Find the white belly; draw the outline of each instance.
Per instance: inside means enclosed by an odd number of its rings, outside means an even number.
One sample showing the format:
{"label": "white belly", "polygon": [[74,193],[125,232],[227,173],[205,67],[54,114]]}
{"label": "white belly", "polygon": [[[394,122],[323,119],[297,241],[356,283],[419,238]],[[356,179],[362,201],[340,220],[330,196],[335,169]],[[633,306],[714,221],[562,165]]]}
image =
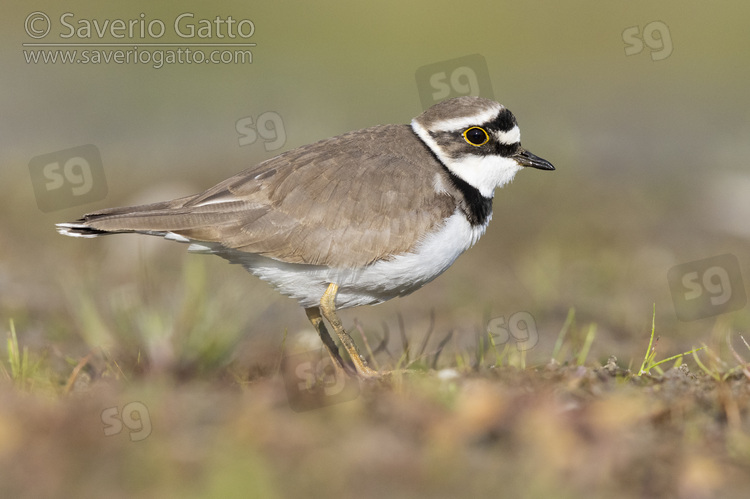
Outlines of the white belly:
{"label": "white belly", "polygon": [[241,264],[251,273],[268,282],[281,293],[295,299],[305,308],[319,305],[321,297],[330,283],[339,284],[339,290],[336,301],[337,308],[342,308],[381,303],[397,296],[404,296],[418,289],[441,274],[455,261],[458,256],[472,246],[486,230],[486,225],[472,227],[463,214],[458,211],[447,219],[442,228],[426,237],[417,247],[414,252],[398,255],[389,260],[379,261],[366,267],[355,269],[341,269],[310,265],[286,263],[262,256],[208,246],[198,243],[191,246],[191,251],[216,253],[234,263]]}

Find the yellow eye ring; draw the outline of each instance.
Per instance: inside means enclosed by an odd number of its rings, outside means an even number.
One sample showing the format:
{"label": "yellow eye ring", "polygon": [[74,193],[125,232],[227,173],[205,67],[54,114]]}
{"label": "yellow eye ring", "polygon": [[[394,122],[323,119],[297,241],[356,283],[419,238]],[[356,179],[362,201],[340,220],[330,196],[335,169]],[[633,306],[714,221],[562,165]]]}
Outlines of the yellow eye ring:
{"label": "yellow eye ring", "polygon": [[466,130],[462,134],[467,143],[471,144],[473,146],[477,147],[481,146],[485,144],[489,141],[489,135],[483,128],[474,126],[476,127],[471,127]]}

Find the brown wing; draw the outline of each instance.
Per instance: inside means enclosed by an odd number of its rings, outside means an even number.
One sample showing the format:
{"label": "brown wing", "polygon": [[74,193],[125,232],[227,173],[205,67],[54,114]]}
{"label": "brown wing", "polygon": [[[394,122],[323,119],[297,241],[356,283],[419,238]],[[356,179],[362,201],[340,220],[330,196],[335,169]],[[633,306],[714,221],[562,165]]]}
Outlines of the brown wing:
{"label": "brown wing", "polygon": [[220,243],[226,247],[270,257],[281,261],[342,267],[362,266],[409,250],[456,209],[456,199],[444,192],[436,193],[435,176],[443,173],[429,151],[407,125],[386,125],[353,132],[292,150],[240,173],[195,196],[141,207],[119,208],[88,215],[81,222],[98,231],[172,232],[194,240]]}

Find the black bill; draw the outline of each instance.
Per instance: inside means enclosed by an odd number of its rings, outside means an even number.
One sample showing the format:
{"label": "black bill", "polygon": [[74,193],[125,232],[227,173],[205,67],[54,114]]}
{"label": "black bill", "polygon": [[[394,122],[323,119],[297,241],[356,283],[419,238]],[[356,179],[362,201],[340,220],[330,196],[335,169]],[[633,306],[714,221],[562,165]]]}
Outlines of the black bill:
{"label": "black bill", "polygon": [[548,161],[535,155],[527,150],[522,149],[512,157],[517,161],[517,163],[525,167],[531,167],[542,170],[555,170],[555,167]]}

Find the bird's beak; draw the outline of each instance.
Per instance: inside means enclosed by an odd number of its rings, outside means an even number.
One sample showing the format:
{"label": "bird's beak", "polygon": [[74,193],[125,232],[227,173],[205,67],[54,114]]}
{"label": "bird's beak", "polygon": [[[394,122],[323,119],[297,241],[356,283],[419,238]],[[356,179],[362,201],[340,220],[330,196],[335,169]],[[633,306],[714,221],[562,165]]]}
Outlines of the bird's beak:
{"label": "bird's beak", "polygon": [[513,156],[518,164],[524,167],[531,167],[542,170],[555,170],[555,167],[548,161],[533,154],[526,150],[522,149]]}

